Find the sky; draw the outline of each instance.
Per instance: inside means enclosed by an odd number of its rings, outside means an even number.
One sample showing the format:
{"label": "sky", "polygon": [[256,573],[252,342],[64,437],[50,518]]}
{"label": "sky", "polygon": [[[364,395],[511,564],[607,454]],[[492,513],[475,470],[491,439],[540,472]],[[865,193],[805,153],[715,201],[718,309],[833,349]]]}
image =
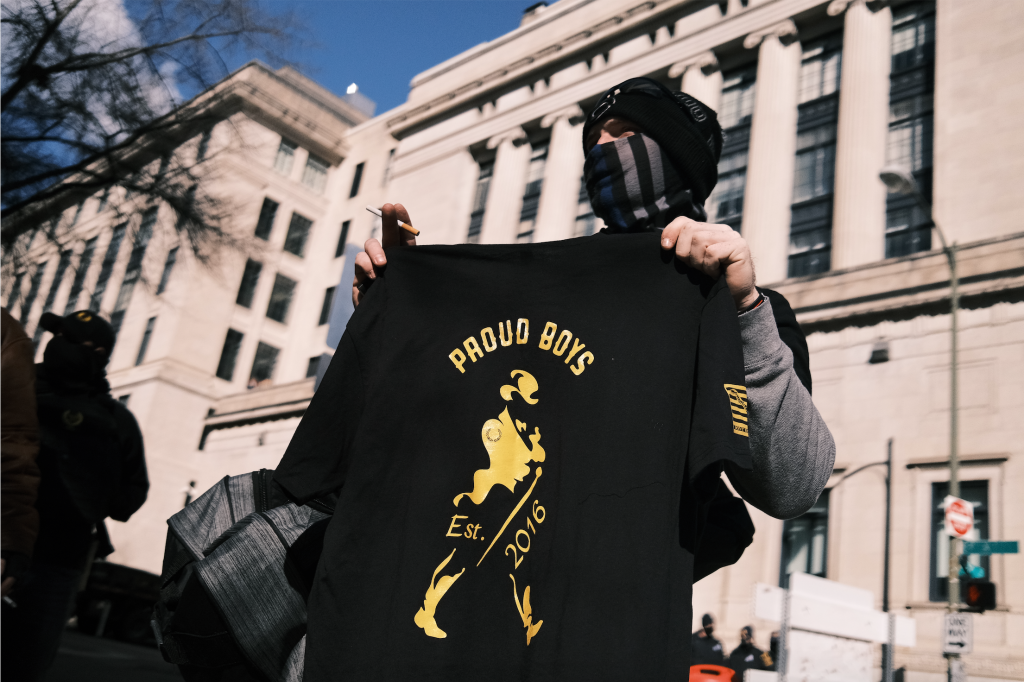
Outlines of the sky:
{"label": "sky", "polygon": [[518,27],[522,11],[535,0],[265,0],[269,11],[290,9],[296,12],[310,30],[309,43],[288,56],[305,74],[336,94],[344,94],[350,83],[356,83],[363,94],[376,102],[378,115],[407,100],[410,80],[417,74],[481,43],[492,40]]}

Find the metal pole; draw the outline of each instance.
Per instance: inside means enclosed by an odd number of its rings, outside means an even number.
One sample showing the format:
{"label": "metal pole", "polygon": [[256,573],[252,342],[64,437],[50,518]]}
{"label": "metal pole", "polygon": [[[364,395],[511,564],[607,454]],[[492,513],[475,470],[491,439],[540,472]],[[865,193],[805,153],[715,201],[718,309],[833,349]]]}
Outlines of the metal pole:
{"label": "metal pole", "polygon": [[[949,494],[959,498],[958,419],[958,313],[959,301],[956,253],[956,243],[945,247],[950,268],[951,306],[951,384],[950,423]],[[951,614],[957,612],[959,603],[959,569],[960,539],[951,536],[949,544],[948,609]],[[949,654],[948,659],[948,682],[960,682],[962,670],[958,654]]]}
{"label": "metal pole", "polygon": [[883,575],[882,609],[888,620],[888,641],[883,646],[882,659],[883,673],[882,682],[893,682],[894,654],[894,639],[895,631],[893,617],[889,610],[890,550],[892,479],[893,439],[889,438],[887,443],[886,506]]}

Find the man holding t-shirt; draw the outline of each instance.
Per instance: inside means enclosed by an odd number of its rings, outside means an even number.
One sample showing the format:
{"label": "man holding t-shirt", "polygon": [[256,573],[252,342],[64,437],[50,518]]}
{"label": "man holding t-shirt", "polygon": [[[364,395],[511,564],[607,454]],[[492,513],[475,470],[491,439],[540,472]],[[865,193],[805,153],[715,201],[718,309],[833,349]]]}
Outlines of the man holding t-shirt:
{"label": "man holding t-shirt", "polygon": [[[757,289],[751,253],[745,239],[728,225],[708,224],[703,205],[717,181],[717,163],[721,152],[722,134],[715,112],[688,95],[673,92],[650,79],[636,77],[609,89],[592,110],[583,128],[586,185],[596,215],[604,220],[607,233],[625,233],[662,229],[661,249],[672,252],[688,266],[715,278],[723,276],[739,315],[750,415],[750,443],[753,471],[726,468],[732,484],[745,500],[775,518],[788,519],[802,514],[814,504],[831,474],[835,456],[834,440],[811,400],[806,344],[786,299],[775,292]],[[383,206],[382,240],[370,239],[357,259],[352,301],[356,306],[387,262],[384,248],[415,245],[415,238],[397,227],[397,219],[413,224],[402,204]]]}
{"label": "man holding t-shirt", "polygon": [[[492,679],[515,680],[680,679],[688,668],[692,583],[710,571],[736,561],[754,533],[745,509],[719,481],[723,470],[746,500],[778,518],[799,515],[814,503],[831,471],[835,447],[781,340],[769,300],[755,288],[747,244],[726,226],[704,225],[703,203],[714,184],[722,134],[712,111],[647,79],[633,79],[606,93],[584,126],[587,188],[596,212],[609,228],[599,237],[531,245],[429,246],[391,251],[387,271],[380,244],[371,240],[356,277],[354,297],[358,307],[275,475],[275,483],[297,504],[338,496],[308,600],[304,680],[322,682],[369,676],[382,680]],[[411,222],[402,206],[383,207],[385,244],[398,244],[396,217]]]}

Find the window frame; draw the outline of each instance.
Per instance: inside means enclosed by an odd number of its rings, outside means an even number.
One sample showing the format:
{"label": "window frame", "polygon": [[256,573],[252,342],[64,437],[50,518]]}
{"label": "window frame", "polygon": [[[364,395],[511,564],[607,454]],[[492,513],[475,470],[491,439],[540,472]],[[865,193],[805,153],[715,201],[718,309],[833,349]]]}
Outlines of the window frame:
{"label": "window frame", "polygon": [[[290,312],[290,306],[294,299],[296,290],[299,282],[279,272],[275,276],[275,278],[265,316],[270,319],[283,324],[288,324],[288,316]],[[287,288],[287,296],[284,295],[284,288]]]}

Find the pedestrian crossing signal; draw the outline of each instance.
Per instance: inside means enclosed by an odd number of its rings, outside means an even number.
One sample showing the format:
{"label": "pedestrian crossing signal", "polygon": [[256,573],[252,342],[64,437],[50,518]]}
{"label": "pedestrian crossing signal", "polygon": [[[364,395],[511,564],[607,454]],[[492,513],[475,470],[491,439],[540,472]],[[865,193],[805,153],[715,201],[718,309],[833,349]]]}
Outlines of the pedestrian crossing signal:
{"label": "pedestrian crossing signal", "polygon": [[980,612],[995,609],[996,605],[996,587],[994,583],[990,581],[975,580],[966,583],[964,593],[964,600],[965,610]]}

